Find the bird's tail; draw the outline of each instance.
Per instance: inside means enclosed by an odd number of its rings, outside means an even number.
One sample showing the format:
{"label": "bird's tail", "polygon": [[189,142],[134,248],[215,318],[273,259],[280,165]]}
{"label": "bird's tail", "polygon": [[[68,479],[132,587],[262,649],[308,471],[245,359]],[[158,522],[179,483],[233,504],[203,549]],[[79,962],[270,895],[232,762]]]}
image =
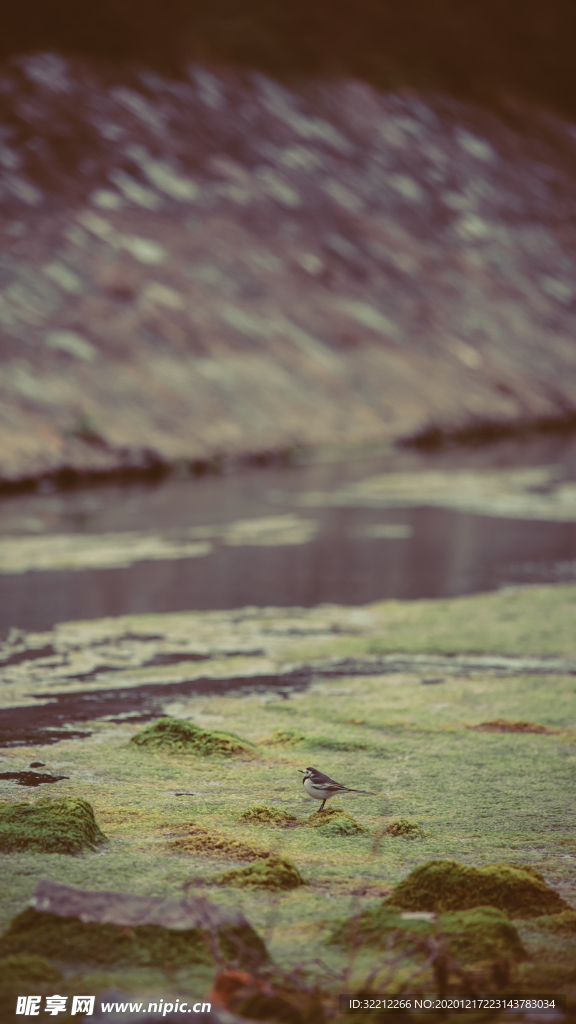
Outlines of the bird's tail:
{"label": "bird's tail", "polygon": [[347,791],[359,793],[365,795],[378,795],[375,793],[370,791],[366,791],[354,789],[350,789]]}

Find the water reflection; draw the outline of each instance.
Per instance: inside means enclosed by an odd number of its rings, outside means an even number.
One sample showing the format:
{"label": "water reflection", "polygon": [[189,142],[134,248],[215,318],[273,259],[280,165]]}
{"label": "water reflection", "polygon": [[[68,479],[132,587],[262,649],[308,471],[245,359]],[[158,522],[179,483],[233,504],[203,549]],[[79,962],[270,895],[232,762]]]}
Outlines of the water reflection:
{"label": "water reflection", "polygon": [[0,506],[0,628],[44,628],[65,620],[123,614],[198,609],[226,609],[248,605],[309,606],[325,602],[356,604],[384,598],[442,597],[490,589],[505,584],[576,578],[576,442],[572,439],[542,438],[529,444],[508,442],[471,452],[453,451],[426,457],[413,452],[391,453],[379,457],[305,465],[293,470],[262,470],[197,481],[171,481],[157,487],[108,488],[97,491],[20,497],[4,500]]}

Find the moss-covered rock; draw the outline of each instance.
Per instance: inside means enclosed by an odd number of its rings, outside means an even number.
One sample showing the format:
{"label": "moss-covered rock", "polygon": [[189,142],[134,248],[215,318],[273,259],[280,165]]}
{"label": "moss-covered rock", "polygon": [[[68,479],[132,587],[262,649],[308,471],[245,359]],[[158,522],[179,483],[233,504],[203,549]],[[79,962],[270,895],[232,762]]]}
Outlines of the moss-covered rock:
{"label": "moss-covered rock", "polygon": [[437,925],[446,938],[452,956],[459,962],[470,963],[481,960],[520,960],[525,958],[526,954],[516,928],[505,913],[491,906],[478,906],[471,910],[450,912],[441,915]]}
{"label": "moss-covered rock", "polygon": [[0,1020],[5,1021],[12,1020],[18,996],[30,993],[37,995],[52,994],[56,992],[63,994],[66,990],[63,975],[44,957],[27,954],[20,954],[6,957],[0,961]]}
{"label": "moss-covered rock", "polygon": [[386,945],[392,932],[398,932],[398,937],[404,940],[409,936],[413,938],[424,937],[431,933],[432,928],[429,920],[419,920],[403,921],[400,909],[381,903],[336,923],[328,939],[329,944],[342,946],[359,945],[377,946]]}
{"label": "moss-covered rock", "polygon": [[7,852],[29,851],[33,852],[75,854],[87,849],[93,849],[107,839],[97,824],[91,804],[84,799],[68,797],[57,799],[43,798],[33,804],[25,802],[0,806],[0,850]]}
{"label": "moss-covered rock", "polygon": [[367,832],[368,830],[345,811],[337,808],[327,807],[310,815],[303,823],[307,827],[321,830],[322,834],[328,836],[356,836]]}
{"label": "moss-covered rock", "polygon": [[[40,973],[40,964],[47,964],[42,958],[50,954],[62,963],[93,965],[104,967],[153,967],[165,969],[176,969],[192,964],[213,964],[213,952],[209,934],[204,930],[196,928],[179,931],[152,924],[132,927],[90,922],[85,923],[76,918],[45,914],[29,908],[14,919],[9,928],[0,939],[0,953],[12,953],[2,962],[22,964],[21,972],[26,970],[28,961]],[[267,955],[264,944],[256,932],[248,924],[242,927],[226,925],[217,930],[220,950],[225,959],[249,962],[265,959]],[[47,977],[48,967],[44,966],[44,973]]]}
{"label": "moss-covered rock", "polygon": [[15,917],[0,939],[0,956],[12,957],[22,955],[49,956],[65,964],[173,969],[192,964],[212,965],[214,961],[214,942],[217,941],[225,958],[252,964],[268,957],[263,942],[247,920],[238,910],[218,906],[203,898],[166,898],[98,890],[82,890],[48,879],[38,881],[30,907]]}
{"label": "moss-covered rock", "polygon": [[34,953],[40,956],[55,956],[64,963],[96,964],[104,966],[119,965],[173,967],[183,966],[189,963],[211,963],[212,959],[206,935],[198,928],[181,931],[170,930],[156,925],[145,925],[129,928],[118,925],[89,922],[85,923],[77,918],[39,912],[32,908],[27,908],[13,920],[9,928],[0,939],[0,954]]}
{"label": "moss-covered rock", "polygon": [[564,934],[576,933],[576,911],[572,910],[565,910],[557,914],[541,916],[533,920],[533,925],[546,931],[561,935]]}
{"label": "moss-covered rock", "polygon": [[526,954],[516,929],[505,913],[492,907],[477,907],[471,910],[444,913],[435,920],[431,917],[418,920],[410,916],[404,916],[400,910],[388,905],[384,902],[338,923],[330,936],[329,943],[344,946],[387,946],[392,935],[395,946],[400,948],[417,947],[419,941],[434,934],[443,936],[454,959],[462,963],[471,963],[481,960],[497,960],[501,959],[518,960],[524,959]]}
{"label": "moss-covered rock", "polygon": [[529,917],[556,913],[568,908],[567,904],[555,891],[548,887],[542,875],[531,867],[499,863],[478,867],[468,867],[447,859],[431,861],[417,868],[397,886],[385,902],[389,905],[408,910],[438,911],[465,910],[480,906],[490,906],[505,911],[512,916]]}
{"label": "moss-covered rock", "polygon": [[248,808],[239,816],[238,821],[243,824],[271,826],[283,828],[296,827],[302,823],[295,815],[277,808],[266,805],[253,805]]}
{"label": "moss-covered rock", "polygon": [[422,829],[418,824],[405,819],[401,819],[390,823],[387,827],[382,830],[382,835],[394,837],[400,837],[417,838],[423,835]]}
{"label": "moss-covered rock", "polygon": [[189,753],[198,756],[211,756],[215,755],[228,756],[254,756],[258,751],[254,745],[232,733],[204,729],[191,722],[170,718],[162,718],[132,737],[132,742],[139,746],[170,753]]}
{"label": "moss-covered rock", "polygon": [[50,988],[54,991],[54,987],[63,981],[63,974],[44,957],[32,954],[23,953],[6,957],[0,961],[0,999],[5,998],[15,992],[20,994],[28,990],[38,993]]}
{"label": "moss-covered rock", "polygon": [[304,883],[298,870],[292,862],[286,858],[274,855],[270,855],[267,859],[258,861],[244,868],[226,872],[218,876],[213,880],[220,884],[247,888],[277,890],[287,890],[296,888]]}

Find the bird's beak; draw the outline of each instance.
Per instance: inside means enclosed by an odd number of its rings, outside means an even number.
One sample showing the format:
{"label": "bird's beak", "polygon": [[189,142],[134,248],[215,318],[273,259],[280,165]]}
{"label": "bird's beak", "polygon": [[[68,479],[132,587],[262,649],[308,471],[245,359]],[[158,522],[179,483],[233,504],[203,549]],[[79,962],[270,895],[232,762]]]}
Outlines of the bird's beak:
{"label": "bird's beak", "polygon": [[304,770],[302,770],[298,769],[299,772],[303,774],[306,774]]}

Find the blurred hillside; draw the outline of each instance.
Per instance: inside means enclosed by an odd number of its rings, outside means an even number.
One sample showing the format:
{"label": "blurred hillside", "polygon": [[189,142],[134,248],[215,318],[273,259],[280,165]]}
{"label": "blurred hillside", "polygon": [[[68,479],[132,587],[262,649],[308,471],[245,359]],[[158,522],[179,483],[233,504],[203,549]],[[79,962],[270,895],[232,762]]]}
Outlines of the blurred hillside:
{"label": "blurred hillside", "polygon": [[290,88],[260,73],[195,63],[179,78],[84,58],[45,53],[12,59],[0,69],[0,363],[0,480],[17,482],[27,478],[154,469],[175,461],[192,466],[226,455],[261,455],[302,445],[486,432],[531,424],[572,423],[576,420],[576,129],[570,122],[517,100],[503,114],[435,92],[383,91],[349,78],[312,80]]}
{"label": "blurred hillside", "polygon": [[49,49],[76,55],[139,62],[170,72],[180,69],[191,59],[214,60],[295,78],[312,74],[360,77],[383,89],[408,85],[450,92],[459,96],[494,101],[510,95],[524,97],[572,114],[576,112],[576,68],[573,53],[576,30],[576,8],[572,0],[404,0],[401,4],[394,0],[104,0],[84,6],[75,0],[22,0],[4,6],[0,45],[0,56]]}

